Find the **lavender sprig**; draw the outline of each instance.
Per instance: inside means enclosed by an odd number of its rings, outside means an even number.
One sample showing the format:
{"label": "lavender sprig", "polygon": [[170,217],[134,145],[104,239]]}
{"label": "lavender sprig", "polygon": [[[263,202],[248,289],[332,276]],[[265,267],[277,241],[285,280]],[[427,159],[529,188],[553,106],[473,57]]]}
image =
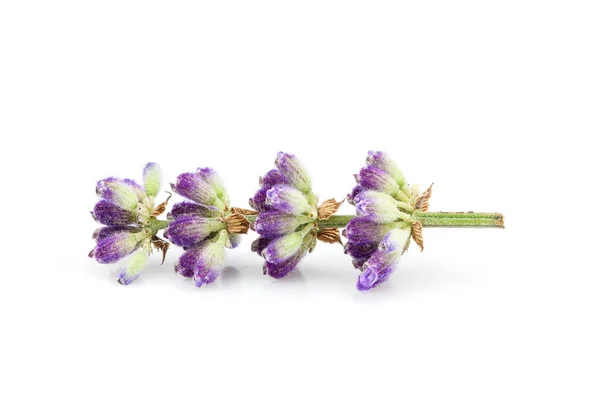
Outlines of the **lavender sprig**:
{"label": "lavender sprig", "polygon": [[334,215],[342,203],[330,198],[319,205],[317,196],[313,193],[310,179],[305,169],[295,156],[282,152],[278,153],[274,168],[260,178],[258,192],[248,201],[255,211],[232,207],[222,181],[213,169],[201,168],[196,171],[179,175],[171,189],[188,200],[174,204],[166,222],[155,218],[166,210],[167,200],[155,207],[154,201],[160,187],[160,168],[151,162],[144,169],[144,185],[128,179],[108,178],[97,183],[97,193],[100,198],[91,215],[105,226],[95,232],[96,247],[89,254],[101,263],[112,263],[123,260],[119,282],[127,285],[137,278],[145,266],[153,247],[163,251],[163,261],[169,244],[156,236],[158,231],[167,228],[163,236],[185,251],[174,266],[177,273],[193,279],[198,287],[215,282],[224,264],[225,248],[235,248],[240,241],[240,235],[247,233],[249,226],[261,236],[252,243],[251,250],[264,257],[263,273],[280,279],[293,271],[305,255],[314,250],[317,240],[342,244],[339,229],[347,240],[343,250],[351,256],[354,267],[360,271],[356,286],[361,291],[369,290],[383,283],[389,278],[412,239],[423,250],[422,228],[427,227],[504,227],[503,215],[498,213],[428,212],[431,187],[421,193],[417,185],[409,185],[401,171],[387,154],[379,151],[370,151],[365,165],[355,176],[357,184],[347,196],[348,202],[356,207],[356,215]]}

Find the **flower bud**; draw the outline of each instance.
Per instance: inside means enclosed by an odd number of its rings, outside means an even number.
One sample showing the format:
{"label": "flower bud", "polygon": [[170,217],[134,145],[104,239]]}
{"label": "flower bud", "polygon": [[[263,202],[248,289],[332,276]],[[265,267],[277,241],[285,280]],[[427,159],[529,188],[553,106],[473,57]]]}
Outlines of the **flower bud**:
{"label": "flower bud", "polygon": [[366,189],[369,189],[383,192],[393,196],[399,192],[400,188],[397,182],[386,172],[374,166],[362,167],[358,176],[358,183]]}
{"label": "flower bud", "polygon": [[204,239],[212,233],[217,231],[226,227],[225,223],[211,218],[206,218],[191,214],[185,214],[178,217],[172,222],[170,224],[168,229],[169,239],[176,245],[184,247],[190,247]]}
{"label": "flower bud", "polygon": [[375,222],[368,216],[361,216],[352,219],[348,223],[345,230],[345,234],[349,241],[357,243],[364,243],[364,244],[377,242],[377,243],[381,241],[390,229],[390,225]]}
{"label": "flower bud", "polygon": [[158,164],[151,162],[146,165],[143,171],[143,177],[144,187],[146,195],[152,197],[156,197],[160,189],[162,172]]}
{"label": "flower bud", "polygon": [[268,171],[264,176],[259,179],[259,185],[262,187],[267,187],[269,188],[279,184],[290,184],[285,177],[280,171],[276,169],[271,169],[273,170]]}
{"label": "flower bud", "polygon": [[137,247],[139,242],[146,237],[146,232],[133,233],[121,231],[109,235],[98,241],[93,253],[93,254],[97,261],[103,264],[115,262],[124,257],[132,253]]}
{"label": "flower bud", "polygon": [[283,261],[288,259],[294,255],[301,248],[305,234],[301,231],[288,234],[275,239],[263,250],[262,255],[266,261],[275,263]]}
{"label": "flower bud", "polygon": [[190,214],[198,215],[198,216],[210,218],[219,216],[220,212],[216,208],[204,206],[200,204],[186,201],[175,204],[167,215],[170,218],[176,218],[181,215]]}
{"label": "flower bud", "polygon": [[216,240],[206,242],[199,246],[198,247],[198,259],[194,269],[194,274],[193,278],[196,286],[199,287],[203,285],[212,283],[219,275],[223,263],[225,252],[225,248],[224,244],[227,239],[227,233],[222,230]]}
{"label": "flower bud", "polygon": [[134,226],[118,226],[108,226],[100,228],[94,231],[93,235],[93,239],[94,239],[98,242],[115,233],[123,232],[128,233],[137,233],[141,232],[141,228]]}
{"label": "flower bud", "polygon": [[105,225],[127,225],[136,221],[136,215],[134,211],[123,209],[111,202],[106,200],[100,200],[95,206],[91,214],[94,219],[98,222]]}
{"label": "flower bud", "polygon": [[285,213],[292,214],[300,214],[311,210],[308,201],[302,192],[288,185],[277,185],[266,191],[266,196],[265,203],[273,208]]}
{"label": "flower bud", "polygon": [[379,192],[371,190],[360,192],[354,199],[358,215],[368,215],[374,222],[386,223],[393,222],[401,218],[402,214],[398,209],[396,205],[397,201],[386,193]]}
{"label": "flower bud", "polygon": [[381,242],[377,250],[362,266],[363,270],[357,281],[357,290],[364,291],[373,288],[386,281],[394,270],[407,243],[410,239],[410,229],[403,229],[397,228],[389,231]]}
{"label": "flower bud", "polygon": [[210,168],[198,168],[196,172],[217,194],[217,195],[221,195],[225,193],[225,188],[224,184],[222,180],[214,169]]}
{"label": "flower bud", "polygon": [[214,206],[217,199],[217,194],[215,191],[202,177],[195,173],[184,173],[179,175],[175,184],[171,184],[172,189],[180,195],[205,206]]}
{"label": "flower bud", "polygon": [[366,160],[366,164],[374,166],[384,171],[392,177],[397,183],[400,187],[404,186],[406,182],[403,174],[399,168],[391,158],[390,156],[383,152],[379,151],[369,151],[368,156]]}
{"label": "flower bud", "polygon": [[127,285],[134,281],[140,274],[146,266],[148,257],[148,253],[146,249],[140,248],[127,258],[125,265],[121,268],[118,281],[120,284]]}
{"label": "flower bud", "polygon": [[311,191],[311,182],[307,172],[295,156],[281,152],[279,152],[276,159],[275,164],[280,171],[289,183],[301,191],[307,193]]}
{"label": "flower bud", "polygon": [[109,202],[110,202],[123,209],[132,211],[137,208],[139,201],[135,188],[131,184],[131,183],[121,179],[115,178],[108,178],[98,182],[96,188],[96,192],[99,197]]}
{"label": "flower bud", "polygon": [[255,231],[261,236],[269,238],[285,235],[294,231],[301,225],[306,223],[313,222],[313,218],[303,215],[283,214],[277,211],[267,211],[259,214],[255,222]]}

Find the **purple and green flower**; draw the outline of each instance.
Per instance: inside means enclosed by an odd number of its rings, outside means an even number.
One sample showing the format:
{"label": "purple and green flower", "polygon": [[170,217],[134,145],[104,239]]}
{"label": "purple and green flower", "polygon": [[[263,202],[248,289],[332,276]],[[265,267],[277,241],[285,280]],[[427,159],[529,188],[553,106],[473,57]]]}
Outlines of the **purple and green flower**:
{"label": "purple and green flower", "polygon": [[353,265],[361,271],[356,285],[359,290],[364,291],[375,287],[387,280],[393,271],[403,252],[407,250],[412,235],[421,246],[420,228],[415,226],[418,222],[413,216],[413,212],[419,208],[419,187],[408,185],[401,171],[387,154],[379,151],[370,151],[365,165],[355,177],[357,185],[348,196],[348,201],[356,207],[357,217],[349,221],[343,234],[348,240],[344,250],[353,258]]}
{"label": "purple and green flower", "polygon": [[168,199],[159,205],[155,205],[155,199],[160,189],[161,183],[161,169],[156,163],[148,163],[143,170],[143,186],[133,180],[110,177],[97,182],[96,193],[100,199],[95,206],[91,214],[94,219],[105,226],[96,230],[93,237],[96,241],[96,245],[89,255],[100,263],[105,264],[121,262],[118,282],[125,286],[136,280],[146,266],[148,257],[152,252],[153,247],[163,251],[163,260],[168,247],[168,243],[157,237],[157,233],[168,225],[167,221],[161,221],[155,218],[165,210]]}
{"label": "purple and green flower", "polygon": [[175,271],[184,277],[192,278],[196,286],[200,287],[213,282],[219,275],[223,267],[225,252],[225,248],[235,248],[240,241],[240,235],[247,232],[249,223],[243,215],[246,210],[231,208],[229,199],[223,183],[215,170],[208,168],[199,168],[196,172],[184,173],[179,175],[175,183],[171,185],[174,192],[189,200],[175,204],[168,216],[171,222],[164,236],[177,246],[183,247],[185,251],[175,265]]}
{"label": "purple and green flower", "polygon": [[252,245],[252,250],[262,256],[265,260],[263,272],[274,278],[282,278],[294,269],[305,255],[315,248],[317,239],[329,242],[341,242],[337,229],[323,229],[318,222],[326,220],[336,211],[341,204],[332,199],[328,200],[319,206],[317,196],[312,192],[311,181],[307,171],[294,155],[279,152],[275,161],[275,168],[267,172],[259,181],[260,188],[249,201],[251,207],[260,212],[251,226],[260,236]]}

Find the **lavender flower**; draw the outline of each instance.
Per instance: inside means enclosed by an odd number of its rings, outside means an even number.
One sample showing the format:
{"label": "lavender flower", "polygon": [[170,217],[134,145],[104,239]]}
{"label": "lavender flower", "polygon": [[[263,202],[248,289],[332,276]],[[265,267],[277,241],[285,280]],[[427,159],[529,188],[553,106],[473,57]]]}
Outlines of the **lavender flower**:
{"label": "lavender flower", "polygon": [[183,247],[185,251],[175,266],[175,271],[184,277],[192,278],[196,286],[200,287],[213,282],[219,276],[222,269],[225,253],[225,248],[235,248],[239,242],[239,233],[247,233],[249,222],[240,214],[235,209],[231,209],[229,199],[222,181],[214,170],[207,168],[200,168],[195,172],[181,174],[171,186],[174,191],[192,201],[185,201],[175,204],[168,216],[172,220],[165,235],[175,245]]}
{"label": "lavender flower", "polygon": [[416,210],[426,211],[417,187],[412,187],[407,184],[403,174],[387,154],[379,151],[370,151],[367,158],[367,164],[355,177],[358,184],[348,196],[349,203],[355,205],[358,216],[350,221],[342,234],[348,238],[348,242],[345,246],[345,252],[352,257],[354,266],[361,271],[356,287],[363,292],[377,286],[389,278],[399,260],[401,255],[409,246],[411,235],[415,235],[414,228],[417,223],[411,214]]}
{"label": "lavender flower", "polygon": [[323,206],[317,207],[318,198],[312,192],[310,179],[304,168],[295,156],[281,152],[277,156],[275,163],[276,168],[267,172],[259,181],[260,187],[249,203],[259,214],[252,226],[260,236],[252,245],[252,249],[266,260],[263,269],[264,273],[276,278],[282,278],[294,269],[303,257],[309,252],[313,250],[321,233],[317,223],[318,219],[326,219],[336,210],[340,203],[336,203],[333,210],[325,212]]}
{"label": "lavender flower", "polygon": [[388,232],[377,248],[363,264],[361,273],[357,282],[357,289],[361,291],[365,291],[375,287],[387,280],[393,271],[403,252],[409,242],[411,233],[410,228],[394,228]]}
{"label": "lavender flower", "polygon": [[106,226],[97,230],[93,237],[96,241],[96,245],[89,255],[104,264],[113,263],[124,260],[120,269],[118,282],[125,285],[129,284],[137,278],[146,266],[148,256],[152,251],[152,245],[166,252],[169,244],[156,237],[157,231],[166,227],[165,221],[160,221],[155,218],[166,208],[166,201],[159,205],[155,206],[155,198],[160,189],[161,179],[160,167],[154,163],[148,163],[143,170],[144,183],[143,187],[131,179],[107,178],[97,182],[96,191],[100,199],[91,213],[94,220]]}

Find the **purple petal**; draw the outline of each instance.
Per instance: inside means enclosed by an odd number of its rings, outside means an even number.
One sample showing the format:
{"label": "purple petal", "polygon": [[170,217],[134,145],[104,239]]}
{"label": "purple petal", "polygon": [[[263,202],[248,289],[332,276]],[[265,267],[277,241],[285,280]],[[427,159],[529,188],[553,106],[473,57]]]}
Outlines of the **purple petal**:
{"label": "purple petal", "polygon": [[259,238],[254,241],[251,245],[251,250],[252,252],[256,252],[257,254],[262,255],[262,253],[273,240],[272,238],[259,237]]}
{"label": "purple petal", "polygon": [[377,251],[362,265],[363,271],[359,277],[357,283],[357,289],[362,291],[371,289],[386,281],[394,270],[396,265],[400,259],[402,252],[407,241],[410,240],[410,229],[392,229],[385,237],[380,244]]}
{"label": "purple petal", "polygon": [[402,215],[397,206],[396,200],[389,195],[388,194],[372,190],[367,190],[360,193],[354,198],[357,214],[362,215],[368,215],[374,222],[386,223],[393,222],[401,218]]}
{"label": "purple petal", "polygon": [[310,207],[307,199],[301,191],[289,185],[275,185],[266,192],[266,204],[271,206],[275,209],[287,214],[300,214],[309,211]]}
{"label": "purple petal", "polygon": [[375,190],[383,192],[393,196],[400,190],[398,183],[387,173],[385,171],[373,166],[362,167],[358,177],[360,185],[367,189]]}
{"label": "purple petal", "polygon": [[108,226],[96,230],[93,235],[93,239],[97,241],[103,240],[109,236],[116,233],[139,233],[141,230],[141,228],[133,226]]}
{"label": "purple petal", "polygon": [[379,276],[375,268],[367,268],[360,274],[357,283],[357,289],[361,291],[365,291],[370,289],[375,286],[376,283]]}
{"label": "purple petal", "polygon": [[384,171],[389,175],[397,182],[399,186],[404,186],[406,182],[404,177],[401,171],[395,163],[390,156],[383,152],[379,151],[369,151],[368,156],[366,161],[367,165],[371,165],[376,167]]}
{"label": "purple petal", "polygon": [[267,191],[270,190],[270,187],[263,187],[256,192],[253,198],[249,199],[249,203],[252,208],[260,212],[268,211],[274,208],[266,203]]}
{"label": "purple petal", "polygon": [[356,185],[352,190],[347,196],[347,202],[353,205],[355,204],[354,199],[358,194],[367,189],[359,185]]}
{"label": "purple petal", "polygon": [[357,282],[357,289],[360,291],[366,291],[371,289],[387,281],[395,269],[395,265],[390,265],[385,268],[378,269],[370,267],[363,270],[359,276]]}
{"label": "purple petal", "polygon": [[279,170],[289,183],[304,193],[309,193],[311,190],[311,181],[306,171],[295,156],[283,152],[279,152],[276,159],[275,164]]}
{"label": "purple petal", "polygon": [[198,287],[214,282],[220,274],[220,272],[216,270],[207,268],[203,266],[199,267],[194,273],[193,277],[195,285]]}
{"label": "purple petal", "polygon": [[272,187],[279,184],[290,184],[285,177],[278,169],[273,169],[268,172],[262,177],[260,178],[259,183],[261,187],[271,188]]}
{"label": "purple petal", "polygon": [[100,200],[95,206],[92,212],[92,216],[96,221],[105,225],[127,225],[136,222],[135,212],[128,210],[124,210],[113,203],[106,200]]}
{"label": "purple petal", "polygon": [[199,286],[213,282],[219,274],[220,268],[223,261],[224,253],[224,249],[223,244],[219,241],[206,241],[201,244],[188,249],[180,258],[175,270],[180,274],[187,277],[193,277],[196,285]]}
{"label": "purple petal", "polygon": [[204,239],[213,232],[226,227],[225,223],[222,222],[215,219],[205,218],[191,214],[185,214],[178,217],[169,224],[168,231],[169,240],[171,240],[176,245],[184,247],[190,247]]}
{"label": "purple petal", "polygon": [[306,249],[302,249],[299,251],[290,258],[286,260],[282,260],[275,262],[271,262],[267,261],[265,265],[268,275],[276,279],[281,279],[292,271],[306,254],[307,253]]}
{"label": "purple petal", "polygon": [[262,254],[266,261],[278,263],[292,258],[303,246],[304,233],[300,232],[296,232],[276,238],[265,248]]}
{"label": "purple petal", "polygon": [[367,259],[376,251],[378,247],[377,243],[362,243],[348,242],[345,246],[344,251],[352,257],[356,259]]}
{"label": "purple petal", "polygon": [[199,248],[195,247],[190,249],[183,253],[179,260],[175,265],[175,272],[185,277],[189,278],[193,277],[195,265],[198,263],[198,258],[200,257],[200,253]]}
{"label": "purple petal", "polygon": [[203,217],[215,217],[219,215],[219,211],[215,208],[211,206],[211,207],[204,206],[196,203],[184,201],[175,204],[172,209],[168,215],[172,218],[175,218],[181,215],[188,214],[194,214]]}
{"label": "purple petal", "polygon": [[134,181],[126,179],[126,180],[110,177],[97,182],[96,189],[96,193],[100,198],[112,203],[121,208],[129,210],[133,210],[137,208],[140,199],[138,196],[138,190],[142,190]]}
{"label": "purple petal", "polygon": [[196,173],[220,196],[225,194],[225,189],[224,184],[222,180],[215,170],[211,168],[198,168]]}
{"label": "purple petal", "polygon": [[143,235],[143,233],[135,234],[128,232],[116,232],[105,237],[97,242],[95,249],[93,251],[93,255],[99,263],[105,264],[108,263],[113,263],[126,256],[132,253],[137,247],[140,239],[139,235]]}
{"label": "purple petal", "polygon": [[345,234],[349,241],[357,243],[367,243],[380,242],[386,234],[391,228],[389,225],[375,222],[368,216],[361,216],[354,218],[348,222],[345,230]]}
{"label": "purple petal", "polygon": [[213,188],[202,177],[196,173],[184,173],[178,176],[176,183],[171,185],[173,190],[180,195],[203,205],[212,206],[217,198],[217,194]]}
{"label": "purple petal", "polygon": [[255,222],[255,231],[263,237],[267,237],[272,238],[284,235],[295,231],[298,226],[312,221],[311,218],[304,216],[299,216],[288,214],[284,214],[278,211],[267,211],[259,214]]}

